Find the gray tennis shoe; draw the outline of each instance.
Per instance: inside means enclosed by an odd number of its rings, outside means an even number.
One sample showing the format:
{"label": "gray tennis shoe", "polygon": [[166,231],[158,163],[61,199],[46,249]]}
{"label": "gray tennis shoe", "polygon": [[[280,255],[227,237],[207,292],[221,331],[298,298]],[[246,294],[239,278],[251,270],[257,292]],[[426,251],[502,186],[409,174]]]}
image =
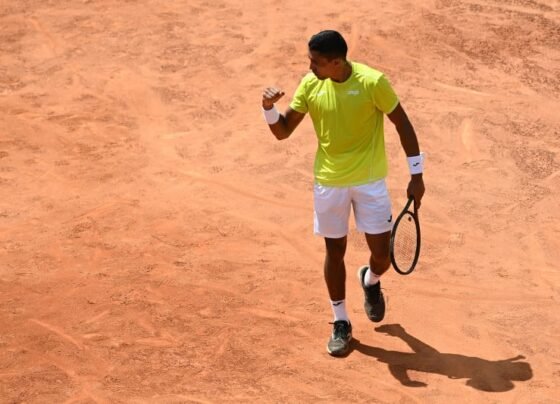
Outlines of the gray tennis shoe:
{"label": "gray tennis shoe", "polygon": [[328,342],[327,347],[327,351],[330,355],[335,356],[343,356],[347,354],[349,350],[350,341],[352,340],[352,327],[350,322],[343,320],[338,320],[333,323],[333,332]]}

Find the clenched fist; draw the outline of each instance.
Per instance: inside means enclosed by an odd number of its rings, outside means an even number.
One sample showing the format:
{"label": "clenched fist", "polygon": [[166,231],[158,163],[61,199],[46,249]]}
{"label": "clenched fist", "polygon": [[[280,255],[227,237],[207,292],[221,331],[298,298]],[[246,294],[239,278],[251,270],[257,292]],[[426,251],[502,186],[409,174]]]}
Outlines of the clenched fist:
{"label": "clenched fist", "polygon": [[285,93],[281,90],[273,87],[267,87],[263,92],[262,105],[265,110],[268,110],[272,108],[275,102],[276,102],[281,98],[283,97]]}

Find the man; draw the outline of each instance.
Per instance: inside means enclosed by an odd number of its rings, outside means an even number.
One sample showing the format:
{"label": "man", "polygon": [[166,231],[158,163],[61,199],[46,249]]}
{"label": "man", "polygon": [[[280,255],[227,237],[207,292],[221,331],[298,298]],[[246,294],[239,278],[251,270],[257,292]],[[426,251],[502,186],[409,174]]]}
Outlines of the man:
{"label": "man", "polygon": [[413,127],[386,77],[375,69],[346,59],[347,46],[343,37],[336,31],[329,30],[320,32],[311,38],[308,45],[311,72],[302,79],[289,107],[283,116],[273,106],[285,93],[272,87],[264,90],[262,104],[264,115],[271,131],[279,141],[288,138],[303,119],[306,113],[310,114],[318,140],[318,146],[314,168],[314,233],[325,238],[326,252],[324,274],[334,316],[333,331],[327,345],[327,351],[334,356],[343,356],[348,352],[352,334],[352,327],[345,305],[345,284],[346,272],[344,258],[346,252],[349,214],[352,206],[358,231],[364,232],[371,253],[369,264],[360,268],[357,273],[365,296],[364,309],[370,321],[379,322],[384,318],[385,304],[379,278],[390,266],[389,243],[392,225],[391,204],[384,178],[387,174],[383,125],[385,113],[395,126],[408,160],[411,176],[406,194],[414,197],[416,206],[420,206],[424,190],[422,174],[423,159]]}

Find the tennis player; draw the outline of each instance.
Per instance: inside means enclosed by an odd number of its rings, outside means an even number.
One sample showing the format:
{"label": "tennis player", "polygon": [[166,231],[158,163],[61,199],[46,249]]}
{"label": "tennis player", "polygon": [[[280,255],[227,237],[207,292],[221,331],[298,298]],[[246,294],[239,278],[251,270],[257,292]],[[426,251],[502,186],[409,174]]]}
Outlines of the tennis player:
{"label": "tennis player", "polygon": [[357,230],[364,233],[371,253],[369,264],[358,269],[358,276],[365,295],[364,310],[372,322],[381,322],[385,313],[385,302],[379,278],[390,266],[389,247],[392,224],[391,203],[386,184],[387,164],[384,141],[384,113],[395,126],[408,161],[411,177],[406,194],[413,197],[418,208],[425,190],[422,176],[423,159],[415,132],[389,81],[383,73],[363,64],[347,60],[347,45],[340,33],[328,29],[312,36],[308,44],[308,53],[311,71],[301,81],[286,112],[280,115],[274,105],[285,93],[278,88],[266,88],[263,93],[262,102],[263,113],[271,131],[278,140],[287,139],[307,114],[311,117],[318,140],[318,146],[314,167],[314,233],[325,238],[326,252],[324,273],[334,317],[332,334],[327,345],[327,351],[334,356],[344,356],[349,350],[349,344],[352,338],[352,328],[345,304],[345,286],[346,272],[344,260],[347,243],[349,216],[352,207]]}

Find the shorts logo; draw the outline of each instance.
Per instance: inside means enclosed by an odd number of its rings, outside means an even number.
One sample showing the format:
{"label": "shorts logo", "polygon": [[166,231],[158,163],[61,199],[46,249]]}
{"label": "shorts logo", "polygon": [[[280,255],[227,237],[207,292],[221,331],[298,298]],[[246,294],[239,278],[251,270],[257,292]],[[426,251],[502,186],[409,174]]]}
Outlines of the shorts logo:
{"label": "shorts logo", "polygon": [[392,214],[387,222],[390,223],[392,222]]}

